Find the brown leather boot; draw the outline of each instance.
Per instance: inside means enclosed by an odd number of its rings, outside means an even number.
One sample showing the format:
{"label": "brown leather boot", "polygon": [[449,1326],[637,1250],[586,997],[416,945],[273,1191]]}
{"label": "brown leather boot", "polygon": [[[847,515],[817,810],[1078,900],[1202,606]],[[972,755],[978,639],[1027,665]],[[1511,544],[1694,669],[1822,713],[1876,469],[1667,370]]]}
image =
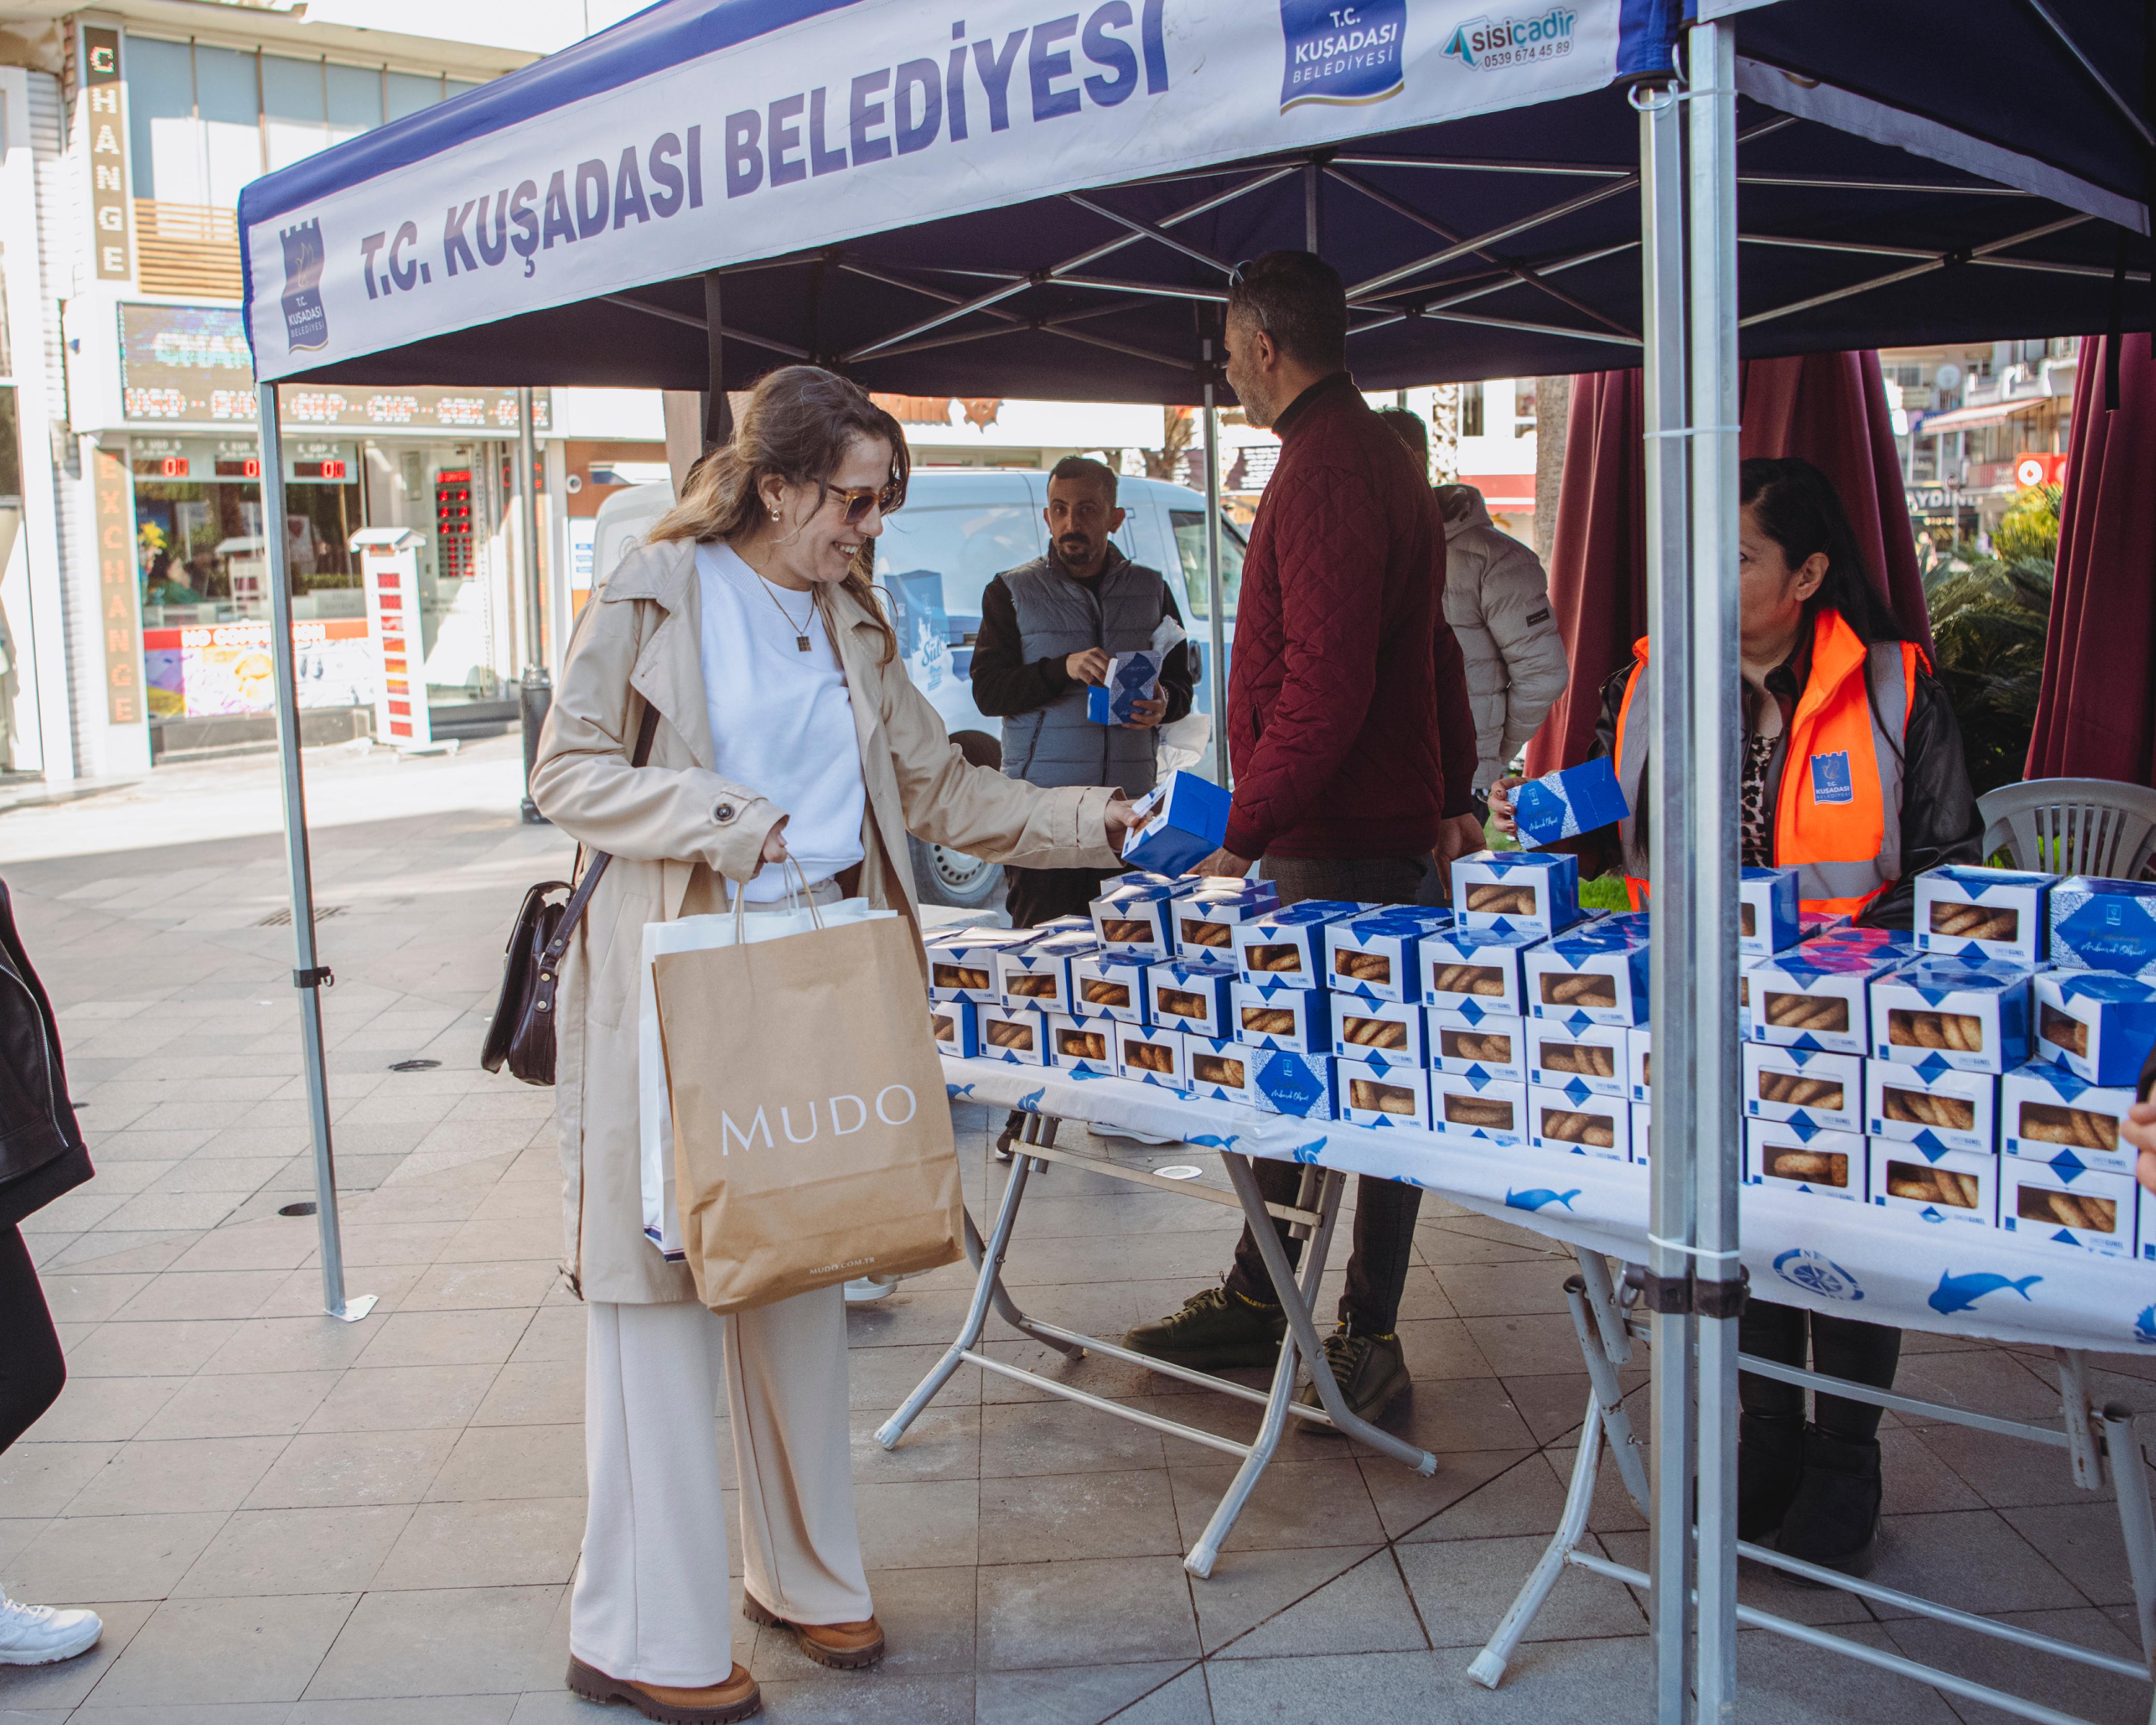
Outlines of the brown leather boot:
{"label": "brown leather boot", "polygon": [[762,1700],[759,1686],[747,1669],[737,1662],[732,1665],[729,1677],[724,1683],[699,1687],[683,1687],[651,1684],[611,1677],[572,1656],[566,1686],[583,1699],[603,1704],[618,1700],[627,1703],[646,1718],[667,1725],[733,1725],[761,1712]]}
{"label": "brown leather boot", "polygon": [[806,1625],[783,1620],[751,1595],[744,1594],[744,1615],[752,1623],[790,1631],[803,1656],[829,1668],[844,1670],[861,1669],[874,1665],[885,1656],[886,1647],[884,1633],[875,1617],[855,1622],[825,1625]]}

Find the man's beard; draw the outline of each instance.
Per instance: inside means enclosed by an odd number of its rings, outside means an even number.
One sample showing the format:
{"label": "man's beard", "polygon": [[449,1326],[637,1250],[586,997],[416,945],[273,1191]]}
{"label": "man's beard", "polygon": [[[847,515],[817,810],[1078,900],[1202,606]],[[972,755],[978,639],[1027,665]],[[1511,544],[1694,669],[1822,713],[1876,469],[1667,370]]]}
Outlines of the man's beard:
{"label": "man's beard", "polygon": [[[1050,552],[1055,562],[1064,568],[1075,569],[1085,567],[1093,558],[1094,548],[1091,542],[1060,538],[1050,542]],[[1105,547],[1101,547],[1101,559],[1105,562]],[[1080,548],[1074,553],[1070,547],[1075,544]]]}

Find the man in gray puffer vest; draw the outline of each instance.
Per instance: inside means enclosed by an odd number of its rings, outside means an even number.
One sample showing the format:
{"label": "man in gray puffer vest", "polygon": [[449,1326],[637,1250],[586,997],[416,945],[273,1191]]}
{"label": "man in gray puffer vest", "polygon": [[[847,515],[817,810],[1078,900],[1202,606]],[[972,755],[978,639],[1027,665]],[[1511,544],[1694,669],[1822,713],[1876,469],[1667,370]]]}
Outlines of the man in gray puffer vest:
{"label": "man in gray puffer vest", "polygon": [[[1004,773],[1040,787],[1111,785],[1136,798],[1153,788],[1159,725],[1185,716],[1191,708],[1193,679],[1186,649],[1178,644],[1163,661],[1158,699],[1141,704],[1132,724],[1107,726],[1087,718],[1087,687],[1106,681],[1111,656],[1149,648],[1163,617],[1182,621],[1162,574],[1124,557],[1110,540],[1125,516],[1116,503],[1116,475],[1102,463],[1073,455],[1060,461],[1050,473],[1045,517],[1050,534],[1046,556],[994,578],[985,591],[970,670],[976,704],[984,716],[1002,717]],[[1086,913],[1104,875],[1099,870],[1007,868],[1007,907],[1015,927],[1034,926],[1058,916]]]}

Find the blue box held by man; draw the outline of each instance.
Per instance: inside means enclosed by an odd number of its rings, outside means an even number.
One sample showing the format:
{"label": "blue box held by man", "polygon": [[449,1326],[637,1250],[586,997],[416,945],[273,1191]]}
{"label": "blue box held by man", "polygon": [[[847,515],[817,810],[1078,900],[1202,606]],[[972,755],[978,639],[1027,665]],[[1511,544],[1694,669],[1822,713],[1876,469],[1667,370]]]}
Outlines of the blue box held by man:
{"label": "blue box held by man", "polygon": [[1128,724],[1132,720],[1136,702],[1157,700],[1161,672],[1166,654],[1138,650],[1112,656],[1106,684],[1090,685],[1087,693],[1087,718],[1103,726]]}

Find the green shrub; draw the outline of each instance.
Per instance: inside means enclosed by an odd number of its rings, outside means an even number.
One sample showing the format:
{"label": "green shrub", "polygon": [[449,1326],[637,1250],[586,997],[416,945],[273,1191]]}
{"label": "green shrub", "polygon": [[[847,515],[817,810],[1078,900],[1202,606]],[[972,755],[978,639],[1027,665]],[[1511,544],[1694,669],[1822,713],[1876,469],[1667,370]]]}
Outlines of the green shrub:
{"label": "green shrub", "polygon": [[[2051,555],[1987,556],[1964,542],[1956,546],[1926,578],[1926,594],[1938,655],[1936,672],[1963,731],[1972,784],[1979,793],[2023,778],[2041,685],[2054,571]],[[2009,513],[2006,523],[2017,523],[2011,536],[2004,522],[1994,544],[2041,542],[2044,508],[2040,506]],[[2051,486],[2049,504],[2050,546],[2057,542],[2056,488]],[[2025,492],[2024,503],[2039,495]]]}

